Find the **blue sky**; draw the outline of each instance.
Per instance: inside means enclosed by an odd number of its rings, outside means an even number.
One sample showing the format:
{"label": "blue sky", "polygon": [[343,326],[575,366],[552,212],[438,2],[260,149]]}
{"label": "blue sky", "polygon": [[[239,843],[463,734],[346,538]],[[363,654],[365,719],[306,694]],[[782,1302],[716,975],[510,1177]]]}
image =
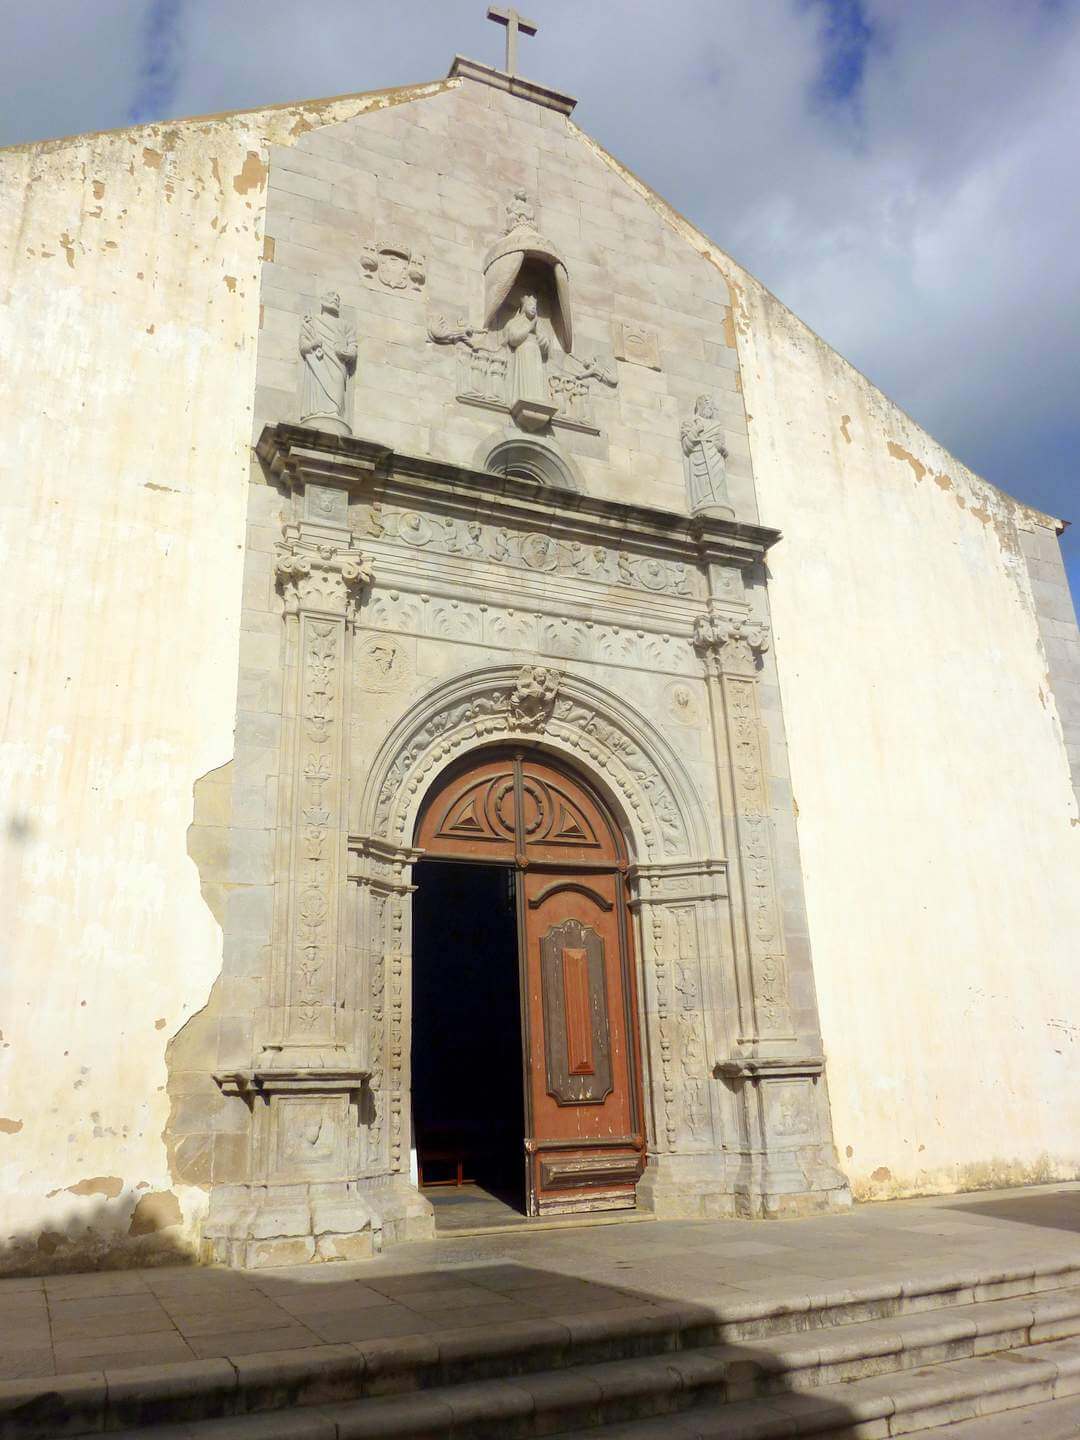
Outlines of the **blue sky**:
{"label": "blue sky", "polygon": [[[1076,156],[1080,125],[1080,0],[672,0],[527,0],[540,35],[521,41],[521,70],[579,96],[576,120],[759,277],[790,307],[968,465],[1011,494],[1077,524],[1062,540],[1075,597],[1080,591],[1080,362],[1080,195]],[[166,118],[381,87],[441,76],[455,51],[498,63],[503,31],[485,21],[485,0],[321,0],[317,6],[288,0],[47,0],[8,12],[0,65],[0,144]]]}

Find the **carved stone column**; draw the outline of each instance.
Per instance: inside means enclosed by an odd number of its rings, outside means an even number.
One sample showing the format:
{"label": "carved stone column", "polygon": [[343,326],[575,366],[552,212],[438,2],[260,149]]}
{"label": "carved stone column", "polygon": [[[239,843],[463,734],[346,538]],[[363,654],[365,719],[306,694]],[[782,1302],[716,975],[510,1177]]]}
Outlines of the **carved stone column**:
{"label": "carved stone column", "polygon": [[695,623],[694,644],[704,662],[710,692],[726,848],[731,861],[731,935],[737,991],[738,1031],[731,1053],[714,1067],[736,1100],[738,1166],[734,1186],[738,1210],[751,1214],[782,1214],[850,1205],[847,1185],[836,1166],[819,1040],[800,1035],[792,1013],[788,958],[777,890],[772,808],[768,780],[768,739],[760,716],[759,662],[769,645],[768,627],[743,613],[724,613],[712,608]]}
{"label": "carved stone column", "polygon": [[357,1025],[366,1069],[370,1076],[360,1141],[360,1190],[377,1226],[380,1246],[433,1237],[434,1213],[430,1202],[421,1196],[411,1178],[411,925],[412,867],[423,851],[368,836],[349,837],[350,925],[359,942],[356,955],[360,992]]}
{"label": "carved stone column", "polygon": [[639,918],[639,940],[643,955],[643,1029],[650,1114],[648,1168],[638,1187],[639,1199],[658,1215],[667,1218],[707,1218],[734,1214],[734,1175],[723,1140],[738,1127],[732,1097],[712,1076],[713,1056],[728,1047],[725,1019],[731,998],[726,995],[724,924],[727,896],[727,866],[723,861],[708,859],[635,865],[629,874],[633,891],[631,908]]}
{"label": "carved stone column", "polygon": [[693,643],[704,660],[713,699],[719,698],[716,735],[723,752],[718,757],[729,851],[737,863],[739,904],[734,926],[734,946],[743,980],[739,1043],[794,1039],[790,1009],[785,951],[776,897],[764,737],[759,715],[757,659],[770,645],[766,627],[743,618],[711,614],[696,621]]}
{"label": "carved stone column", "polygon": [[371,1215],[357,1193],[360,1123],[368,1074],[362,1063],[350,993],[354,982],[343,962],[342,907],[346,857],[348,685],[352,623],[372,572],[348,528],[348,494],[344,482],[300,485],[294,521],[285,525],[273,568],[284,606],[285,682],[281,720],[275,906],[268,1002],[257,1017],[252,1066],[216,1076],[225,1092],[243,1097],[252,1108],[250,1185],[216,1189],[204,1234],[212,1258],[249,1266],[361,1256],[372,1253]]}

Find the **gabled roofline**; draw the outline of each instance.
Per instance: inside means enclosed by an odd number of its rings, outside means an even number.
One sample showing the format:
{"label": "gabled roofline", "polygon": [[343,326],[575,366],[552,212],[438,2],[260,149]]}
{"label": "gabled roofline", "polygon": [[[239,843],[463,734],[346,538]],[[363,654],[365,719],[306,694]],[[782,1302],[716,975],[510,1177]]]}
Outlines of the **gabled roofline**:
{"label": "gabled roofline", "polygon": [[321,110],[351,102],[368,102],[367,108],[378,108],[424,98],[457,88],[460,80],[448,77],[443,79],[363,92],[349,92],[324,98],[280,102],[196,115],[144,121],[129,125],[20,142],[10,146],[0,147],[0,154],[65,145],[79,140],[124,134],[130,132],[184,125],[212,123],[246,115],[269,114],[289,110],[305,111]]}

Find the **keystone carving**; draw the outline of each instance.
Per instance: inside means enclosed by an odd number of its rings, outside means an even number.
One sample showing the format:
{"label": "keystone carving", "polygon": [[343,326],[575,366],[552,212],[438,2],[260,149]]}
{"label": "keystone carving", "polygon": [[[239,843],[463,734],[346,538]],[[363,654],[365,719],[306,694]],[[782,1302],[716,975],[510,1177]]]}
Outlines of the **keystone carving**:
{"label": "keystone carving", "polygon": [[561,678],[559,671],[551,667],[526,665],[520,670],[514,690],[509,696],[508,705],[511,725],[514,729],[542,734],[552,714]]}

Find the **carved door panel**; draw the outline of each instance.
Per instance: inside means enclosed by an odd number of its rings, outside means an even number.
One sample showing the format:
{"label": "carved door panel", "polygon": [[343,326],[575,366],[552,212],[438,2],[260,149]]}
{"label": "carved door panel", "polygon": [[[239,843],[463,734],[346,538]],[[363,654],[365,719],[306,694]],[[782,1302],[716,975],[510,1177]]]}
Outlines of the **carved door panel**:
{"label": "carved door panel", "polygon": [[525,984],[528,1031],[526,1050],[531,1129],[526,1141],[529,1213],[631,1207],[643,1162],[635,1083],[632,1004],[629,992],[628,935],[623,919],[621,874],[586,870],[572,873],[529,868],[523,883]]}
{"label": "carved door panel", "polygon": [[631,938],[625,891],[626,852],[620,833],[598,795],[554,761],[523,749],[494,749],[449,768],[424,802],[414,841],[428,856],[513,865],[518,874],[518,929],[526,1131],[522,1138],[529,1214],[632,1206],[644,1161]]}

